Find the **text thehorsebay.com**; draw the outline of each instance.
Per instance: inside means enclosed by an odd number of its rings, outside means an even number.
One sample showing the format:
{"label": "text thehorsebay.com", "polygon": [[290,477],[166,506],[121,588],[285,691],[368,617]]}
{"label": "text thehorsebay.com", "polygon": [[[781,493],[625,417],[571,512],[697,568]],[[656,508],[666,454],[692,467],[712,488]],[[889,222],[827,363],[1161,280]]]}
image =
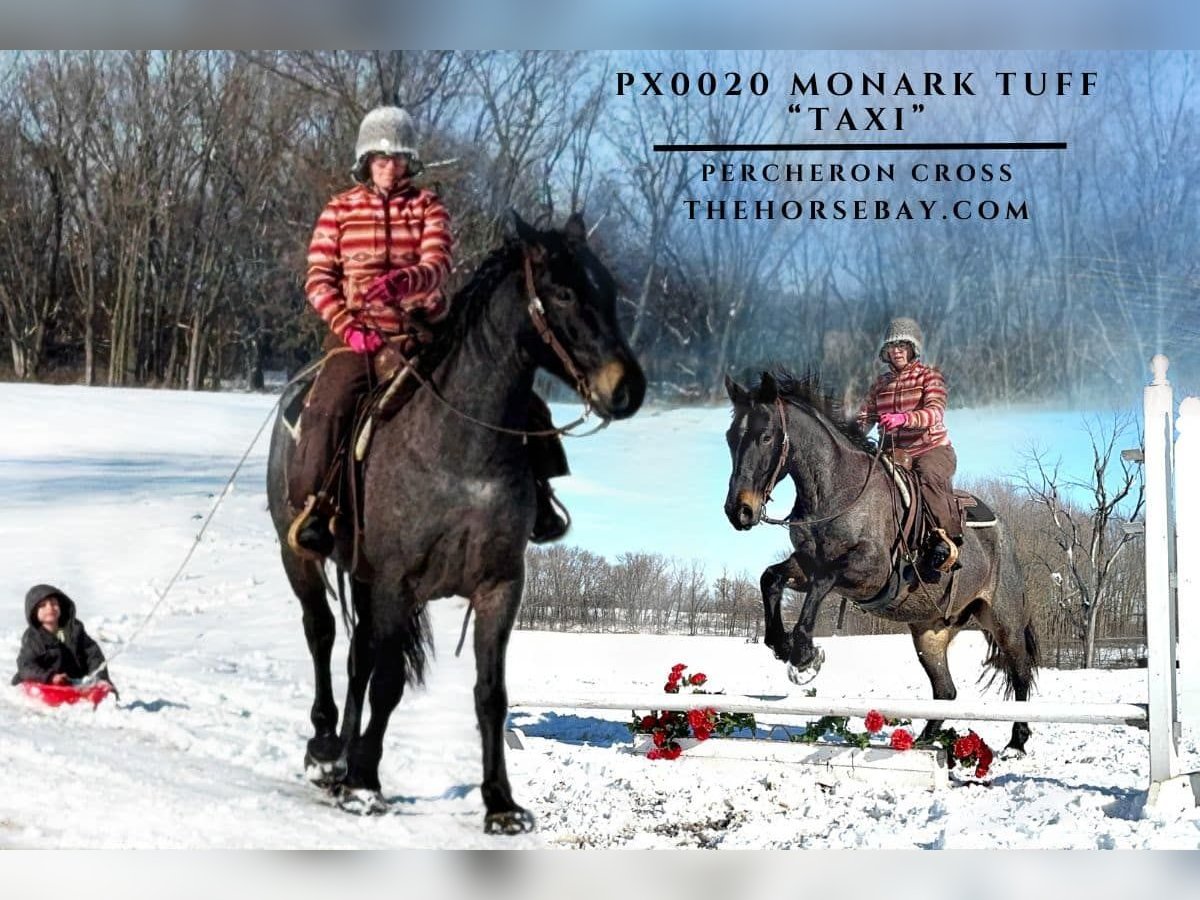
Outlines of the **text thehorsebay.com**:
{"label": "text thehorsebay.com", "polygon": [[[760,71],[642,72],[616,71],[615,94],[629,102],[744,102],[781,96],[792,143],[758,143],[741,140],[739,135],[707,136],[698,144],[696,135],[671,135],[653,151],[685,153],[696,183],[708,187],[709,195],[680,198],[688,219],[731,220],[780,219],[828,220],[1027,221],[1033,216],[1027,199],[1011,196],[1023,154],[1032,151],[1066,151],[1067,140],[1014,139],[1011,134],[988,141],[958,141],[953,134],[936,141],[911,139],[908,130],[919,121],[927,131],[934,126],[942,98],[959,98],[956,110],[980,95],[995,98],[982,119],[995,114],[996,104],[1019,101],[1050,104],[1095,96],[1099,87],[1097,71],[897,72],[792,73],[781,79]],[[889,156],[880,162],[861,159],[884,152]]]}

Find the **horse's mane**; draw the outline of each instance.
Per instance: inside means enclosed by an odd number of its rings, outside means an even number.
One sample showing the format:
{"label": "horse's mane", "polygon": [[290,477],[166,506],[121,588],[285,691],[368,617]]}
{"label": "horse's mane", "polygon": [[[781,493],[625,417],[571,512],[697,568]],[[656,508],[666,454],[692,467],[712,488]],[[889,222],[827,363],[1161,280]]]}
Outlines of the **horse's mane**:
{"label": "horse's mane", "polygon": [[445,320],[435,328],[436,336],[429,351],[422,355],[433,360],[442,360],[452,348],[461,344],[468,329],[482,314],[482,310],[503,280],[513,269],[519,256],[520,242],[514,238],[510,238],[488,253],[465,284],[457,290],[449,302],[449,311]]}
{"label": "horse's mane", "polygon": [[[440,361],[455,347],[461,345],[467,333],[483,314],[483,310],[503,280],[521,265],[523,245],[519,238],[511,237],[490,251],[467,281],[450,299],[448,317],[435,328],[435,338],[429,350],[421,355],[432,361]],[[610,296],[615,292],[611,276],[585,244],[571,250],[562,232],[556,230],[538,231],[539,241],[548,253],[550,260],[561,259],[567,253],[602,292],[607,291]]]}
{"label": "horse's mane", "polygon": [[[855,447],[873,455],[877,448],[858,425],[856,420],[847,418],[842,404],[822,388],[820,373],[810,370],[800,377],[783,367],[776,367],[771,373],[781,399],[792,405],[823,417]],[[756,402],[761,402],[762,385],[761,381],[752,388]]]}

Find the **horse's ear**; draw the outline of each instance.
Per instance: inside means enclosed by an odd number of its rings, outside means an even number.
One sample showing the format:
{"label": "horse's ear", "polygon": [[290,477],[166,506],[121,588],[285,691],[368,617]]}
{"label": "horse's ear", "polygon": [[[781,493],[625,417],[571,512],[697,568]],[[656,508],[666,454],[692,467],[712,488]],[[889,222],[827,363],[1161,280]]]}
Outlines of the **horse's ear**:
{"label": "horse's ear", "polygon": [[587,238],[587,231],[581,210],[572,213],[564,225],[563,232],[565,239],[572,244],[581,244],[586,242]]}
{"label": "horse's ear", "polygon": [[524,220],[513,208],[510,212],[518,238],[525,248],[531,261],[536,264],[543,262],[546,254],[544,246],[542,245],[539,231]]}
{"label": "horse's ear", "polygon": [[510,213],[512,218],[517,237],[524,243],[529,244],[537,242],[538,234],[537,230],[526,222],[515,209],[510,209]]}
{"label": "horse's ear", "polygon": [[735,406],[741,407],[749,405],[751,401],[749,392],[735,381],[733,378],[726,374],[724,380],[726,390],[729,397]]}
{"label": "horse's ear", "polygon": [[776,399],[778,395],[778,386],[774,377],[768,372],[764,371],[762,377],[758,393],[758,401],[764,403],[773,403]]}

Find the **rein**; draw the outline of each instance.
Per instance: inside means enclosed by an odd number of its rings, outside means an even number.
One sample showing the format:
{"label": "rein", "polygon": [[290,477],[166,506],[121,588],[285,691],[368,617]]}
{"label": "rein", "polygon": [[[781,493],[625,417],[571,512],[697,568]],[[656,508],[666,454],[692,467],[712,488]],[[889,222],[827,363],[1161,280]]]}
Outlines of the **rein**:
{"label": "rein", "polygon": [[587,421],[593,412],[593,407],[589,398],[590,387],[585,376],[554,333],[545,316],[544,306],[537,294],[533,278],[531,262],[528,253],[523,252],[523,263],[526,291],[529,299],[527,310],[540,338],[551,348],[575,383],[575,388],[584,406],[583,414],[567,425],[551,429],[531,430],[510,428],[493,424],[477,418],[456,407],[444,398],[430,379],[424,376],[413,367],[402,368],[395,378],[406,372],[412,374],[421,385],[427,388],[440,403],[460,418],[491,431],[525,438],[554,436],[573,437],[588,437],[606,428],[611,420],[603,418],[600,424],[588,431],[574,434],[573,429]]}
{"label": "rein", "polygon": [[[788,517],[777,519],[764,514],[760,517],[762,522],[773,525],[791,526],[816,524],[837,518],[849,511],[855,506],[865,493],[876,465],[880,458],[883,450],[883,445],[881,441],[877,450],[872,457],[864,483],[853,500],[843,508],[829,515],[807,518],[796,518]],[[777,485],[783,473],[790,450],[790,443],[784,406],[781,398],[776,396],[775,403],[779,413],[783,439],[778,461],[769,483],[764,493],[763,508],[769,502],[771,492]],[[813,416],[831,436],[836,438],[821,416]]]}

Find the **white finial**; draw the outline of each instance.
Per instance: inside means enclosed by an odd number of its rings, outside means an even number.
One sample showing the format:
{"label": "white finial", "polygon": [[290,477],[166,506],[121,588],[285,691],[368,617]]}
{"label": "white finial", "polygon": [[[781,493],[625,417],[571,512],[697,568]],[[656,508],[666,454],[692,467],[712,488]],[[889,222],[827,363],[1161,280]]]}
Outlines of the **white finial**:
{"label": "white finial", "polygon": [[1168,382],[1166,376],[1169,363],[1168,358],[1162,354],[1156,354],[1151,361],[1151,368],[1153,375],[1153,384],[1164,384]]}

